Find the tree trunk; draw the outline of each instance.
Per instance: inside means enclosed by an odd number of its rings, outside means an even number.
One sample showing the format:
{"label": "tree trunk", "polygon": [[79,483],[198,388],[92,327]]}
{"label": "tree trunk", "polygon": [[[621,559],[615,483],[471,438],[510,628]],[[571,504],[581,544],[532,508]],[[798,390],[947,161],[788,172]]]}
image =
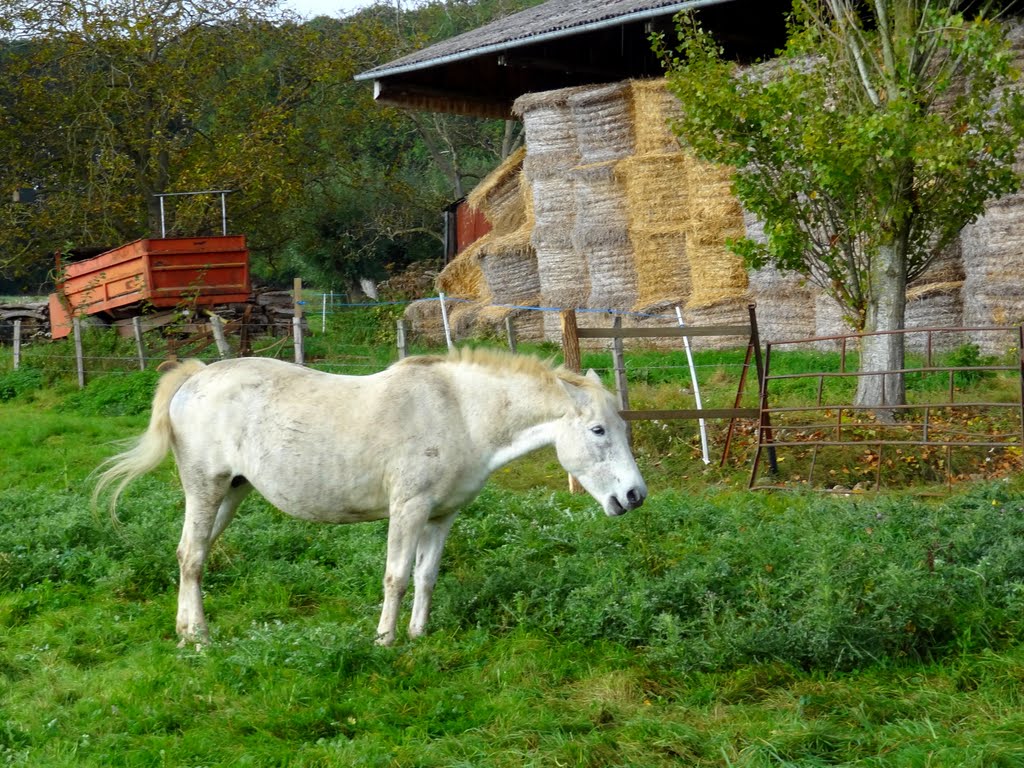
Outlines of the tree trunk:
{"label": "tree trunk", "polygon": [[[883,245],[873,260],[864,332],[900,330],[904,328],[906,300],[906,272],[900,250],[894,245]],[[876,415],[880,421],[894,421],[894,411],[884,406],[905,405],[905,387],[903,374],[879,374],[859,376],[855,404],[863,406],[877,406]],[[904,337],[901,333],[864,337],[861,342],[860,370],[862,374],[902,369],[904,365]]]}

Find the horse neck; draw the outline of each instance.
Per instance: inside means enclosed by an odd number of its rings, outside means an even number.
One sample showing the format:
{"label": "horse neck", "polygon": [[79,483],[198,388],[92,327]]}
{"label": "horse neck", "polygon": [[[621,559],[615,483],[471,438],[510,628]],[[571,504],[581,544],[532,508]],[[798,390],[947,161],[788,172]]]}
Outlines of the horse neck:
{"label": "horse neck", "polygon": [[491,465],[493,470],[526,453],[554,442],[555,424],[566,412],[569,402],[568,395],[548,381],[518,374],[510,376],[497,372],[487,371],[469,379],[463,395],[472,406],[468,411],[468,423],[473,443],[492,452]]}

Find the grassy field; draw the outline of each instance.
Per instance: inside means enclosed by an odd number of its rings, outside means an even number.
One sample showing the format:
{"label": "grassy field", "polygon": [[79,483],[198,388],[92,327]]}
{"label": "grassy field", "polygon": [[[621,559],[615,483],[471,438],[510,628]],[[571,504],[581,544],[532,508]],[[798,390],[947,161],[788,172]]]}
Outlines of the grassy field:
{"label": "grassy field", "polygon": [[[430,635],[383,650],[371,642],[379,608],[386,528],[382,524],[330,527],[289,520],[257,498],[250,498],[213,553],[204,587],[213,640],[204,647],[178,647],[173,636],[181,498],[171,462],[127,491],[116,523],[89,508],[88,472],[123,439],[143,429],[154,373],[98,377],[82,392],[49,376],[41,366],[0,378],[0,763],[19,766],[985,766],[1024,766],[1024,484],[1016,477],[962,484],[938,499],[908,492],[850,495],[748,492],[742,457],[726,468],[702,467],[693,428],[646,426],[637,435],[639,459],[652,487],[648,504],[623,518],[607,520],[589,497],[570,495],[553,456],[543,452],[501,471],[457,522],[444,556]],[[656,404],[676,368],[661,357],[638,392]]]}

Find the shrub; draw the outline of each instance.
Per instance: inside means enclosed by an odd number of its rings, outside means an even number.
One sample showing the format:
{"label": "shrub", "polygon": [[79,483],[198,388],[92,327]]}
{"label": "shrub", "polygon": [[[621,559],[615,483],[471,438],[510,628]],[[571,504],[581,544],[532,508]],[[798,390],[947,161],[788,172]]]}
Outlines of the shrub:
{"label": "shrub", "polygon": [[28,367],[23,367],[15,370],[0,374],[0,403],[13,400],[43,387],[44,379],[42,372],[36,369]]}

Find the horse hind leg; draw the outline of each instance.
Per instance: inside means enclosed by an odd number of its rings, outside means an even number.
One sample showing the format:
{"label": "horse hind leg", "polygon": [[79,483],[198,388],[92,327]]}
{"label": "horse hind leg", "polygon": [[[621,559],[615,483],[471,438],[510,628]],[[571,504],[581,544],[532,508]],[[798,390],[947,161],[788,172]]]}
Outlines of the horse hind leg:
{"label": "horse hind leg", "polygon": [[208,633],[202,601],[202,574],[212,541],[219,503],[212,495],[186,491],[185,514],[181,537],[177,550],[180,573],[176,628],[182,645],[189,641],[202,641],[207,639]]}

